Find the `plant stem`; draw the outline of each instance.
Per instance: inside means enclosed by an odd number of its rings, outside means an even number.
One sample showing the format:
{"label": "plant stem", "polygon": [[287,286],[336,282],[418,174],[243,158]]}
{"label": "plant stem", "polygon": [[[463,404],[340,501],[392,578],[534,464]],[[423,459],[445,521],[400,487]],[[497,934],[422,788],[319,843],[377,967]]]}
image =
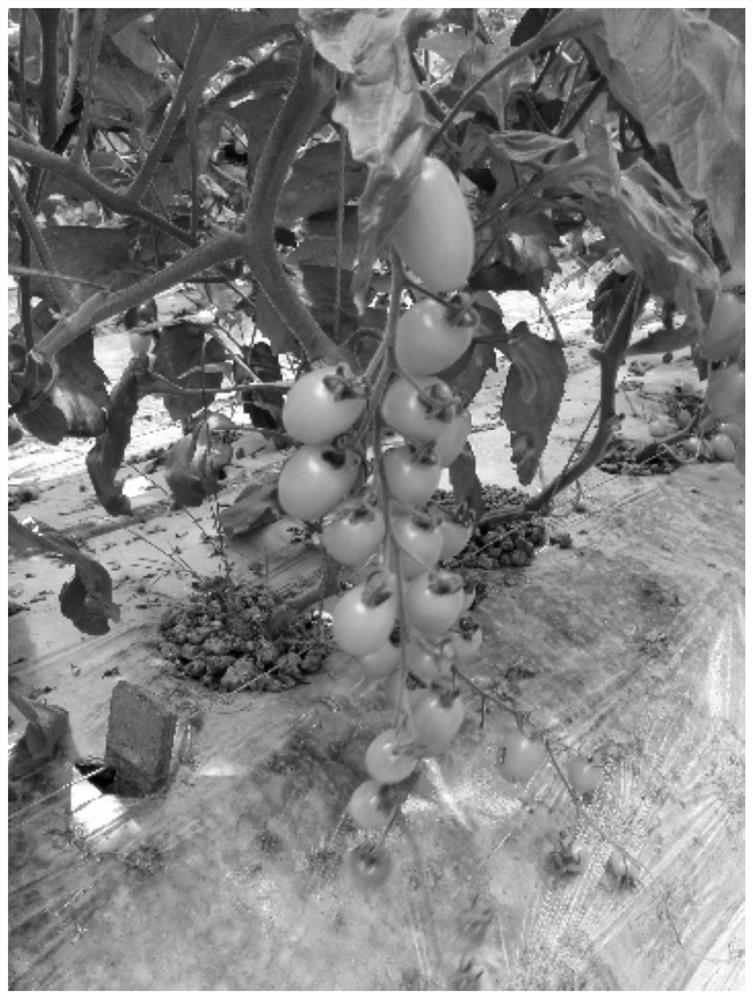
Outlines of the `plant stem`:
{"label": "plant stem", "polygon": [[77,7],[72,10],[72,19],[71,38],[68,50],[68,74],[66,82],[66,87],[63,97],[62,103],[57,115],[57,130],[58,134],[63,130],[71,107],[78,70],[81,27],[81,12]]}
{"label": "plant stem", "polygon": [[79,122],[77,141],[71,156],[71,162],[78,167],[80,163],[86,148],[94,91],[94,77],[104,34],[104,27],[107,13],[105,8],[97,8],[92,13],[92,33],[88,56],[87,77],[82,114]]}

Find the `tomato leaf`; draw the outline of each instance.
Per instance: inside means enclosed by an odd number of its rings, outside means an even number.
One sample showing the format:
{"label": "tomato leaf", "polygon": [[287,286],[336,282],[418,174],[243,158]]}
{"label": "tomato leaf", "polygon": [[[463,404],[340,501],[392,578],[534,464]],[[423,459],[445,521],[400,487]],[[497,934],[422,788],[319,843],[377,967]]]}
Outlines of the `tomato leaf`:
{"label": "tomato leaf", "polygon": [[209,496],[219,492],[219,483],[224,474],[224,468],[232,459],[232,447],[224,444],[217,445],[213,440],[212,433],[204,424],[200,424],[192,433],[184,436],[172,445],[168,451],[166,459],[166,482],[178,504],[185,507],[198,506]]}
{"label": "tomato leaf", "polygon": [[511,362],[503,395],[501,415],[511,434],[512,458],[521,485],[528,485],[533,479],[539,459],[546,445],[549,434],[558,413],[567,376],[567,365],[562,346],[555,341],[544,340],[531,332],[525,322],[517,324],[510,333],[510,338],[502,348]]}
{"label": "tomato leaf", "polygon": [[447,383],[454,392],[464,394],[469,400],[474,398],[482,386],[486,373],[490,370],[497,371],[495,350],[491,343],[483,342],[472,342],[468,350],[449,368],[437,374],[438,378]]}
{"label": "tomato leaf", "polygon": [[[505,119],[505,111],[514,87],[533,83],[536,75],[534,66],[529,57],[515,61],[506,69],[494,75],[476,94],[469,105],[471,110],[475,107],[491,113],[502,126]],[[475,43],[458,61],[452,81],[452,86],[462,92],[510,52],[510,30],[504,29],[494,34],[492,43],[483,44]]]}
{"label": "tomato leaf", "polygon": [[204,393],[197,392],[189,396],[163,393],[163,403],[172,420],[183,420],[200,411],[205,403],[210,404],[215,398],[215,391],[222,384],[222,373],[202,370],[202,366],[218,364],[225,360],[225,352],[221,345],[211,338],[206,327],[186,321],[178,321],[162,328],[157,339],[152,370],[155,375],[161,375],[183,389],[203,389]]}
{"label": "tomato leaf", "polygon": [[[294,162],[291,173],[283,189],[278,208],[278,219],[284,225],[292,226],[296,222],[315,214],[336,209],[340,198],[341,149],[339,140],[311,146]],[[343,196],[346,203],[360,196],[366,179],[366,171],[363,165],[357,163],[348,155],[344,165]]]}
{"label": "tomato leaf", "polygon": [[484,503],[481,483],[476,472],[476,460],[470,443],[466,441],[463,450],[451,464],[448,469],[450,481],[457,506],[465,504],[478,515],[482,514],[484,509]]}
{"label": "tomato leaf", "polygon": [[[108,614],[103,607],[99,596],[92,593],[78,566],[76,566],[73,579],[63,584],[59,596],[59,603],[62,614],[71,621],[82,632],[88,635],[105,635],[109,630]],[[94,564],[100,572],[96,587],[99,592],[105,592],[108,603],[112,595],[111,580],[105,569],[98,564]]]}
{"label": "tomato leaf", "polygon": [[407,36],[420,23],[437,19],[439,11],[383,8],[343,10],[337,9],[303,10],[301,14],[311,29],[314,42],[321,55],[347,76],[337,96],[333,118],[346,128],[353,158],[368,165],[368,177],[360,202],[360,237],[357,269],[353,285],[353,294],[359,310],[363,310],[374,264],[405,208],[411,184],[418,174],[432,125],[426,114],[412,65]]}
{"label": "tomato leaf", "polygon": [[[281,414],[285,396],[284,390],[276,388],[254,388],[253,383],[242,391],[243,409],[250,416],[254,426],[267,430],[277,430],[282,427]],[[244,359],[247,365],[261,381],[268,382],[282,380],[282,373],[277,355],[274,354],[269,344],[263,341],[256,341],[248,350]]]}
{"label": "tomato leaf", "polygon": [[245,535],[257,531],[279,519],[282,513],[278,505],[276,484],[252,483],[245,487],[237,497],[231,506],[220,512],[219,521],[225,534],[231,536]]}
{"label": "tomato leaf", "polygon": [[143,355],[131,359],[117,384],[113,388],[107,408],[106,431],[98,437],[85,459],[88,472],[98,498],[107,512],[114,516],[131,513],[130,500],[122,493],[122,483],[116,482],[115,477],[122,463],[126,448],[130,441],[132,423],[137,411],[142,381],[146,370],[147,360]]}

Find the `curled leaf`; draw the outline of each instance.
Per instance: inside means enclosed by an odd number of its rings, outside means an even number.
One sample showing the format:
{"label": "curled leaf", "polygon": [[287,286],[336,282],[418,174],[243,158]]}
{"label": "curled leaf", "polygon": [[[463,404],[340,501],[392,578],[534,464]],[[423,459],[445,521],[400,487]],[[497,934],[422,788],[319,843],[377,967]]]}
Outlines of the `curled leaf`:
{"label": "curled leaf", "polygon": [[255,532],[272,523],[280,517],[281,513],[277,499],[277,491],[276,484],[252,483],[243,489],[231,506],[221,512],[219,518],[222,528],[226,535],[235,536]]}
{"label": "curled leaf", "polygon": [[190,434],[184,436],[169,448],[166,461],[166,482],[178,504],[182,506],[199,506],[209,496],[216,494],[219,490],[219,481],[224,475],[224,469],[232,459],[232,448],[226,444],[218,444],[213,440],[211,431],[202,423]]}

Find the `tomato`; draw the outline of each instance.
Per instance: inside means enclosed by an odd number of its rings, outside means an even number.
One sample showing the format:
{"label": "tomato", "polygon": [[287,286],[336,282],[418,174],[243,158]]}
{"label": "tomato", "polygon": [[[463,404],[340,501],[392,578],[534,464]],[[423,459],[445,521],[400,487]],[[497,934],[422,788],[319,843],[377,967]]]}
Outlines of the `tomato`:
{"label": "tomato", "polygon": [[331,520],[324,526],[321,538],[324,549],[333,558],[343,565],[354,567],[360,565],[380,547],[386,532],[386,525],[384,516],[380,510],[368,503],[361,503],[335,512]]}
{"label": "tomato", "polygon": [[583,795],[591,793],[601,784],[604,776],[603,768],[599,765],[593,763],[583,756],[574,756],[567,762],[566,771],[570,785],[577,795]]}
{"label": "tomato", "polygon": [[366,675],[373,678],[387,677],[397,669],[401,661],[401,647],[399,641],[396,645],[391,636],[386,642],[373,652],[359,657],[358,662]]}
{"label": "tomato", "polygon": [[680,442],[680,446],[692,457],[697,457],[701,452],[701,440],[696,436],[692,436]]}
{"label": "tomato", "polygon": [[455,290],[465,285],[473,265],[474,253],[474,234],[472,221],[462,193],[449,168],[437,158],[425,157],[419,174],[411,189],[406,210],[392,233],[392,241],[404,264],[408,266],[431,292],[440,292]]}
{"label": "tomato", "polygon": [[743,346],[745,331],[745,299],[731,291],[722,291],[718,297],[712,312],[708,328],[700,335],[699,350],[701,356],[711,361],[722,361],[737,354]]}
{"label": "tomato", "polygon": [[744,427],[745,395],[745,384],[744,373],[737,365],[733,364],[724,369],[711,372],[708,379],[707,394],[707,403],[712,414],[719,420],[736,423]]}
{"label": "tomato", "polygon": [[299,378],[288,392],[283,405],[282,422],[289,435],[305,444],[324,444],[348,430],[364,412],[366,405],[365,393],[347,365],[321,367],[306,373]]}
{"label": "tomato", "polygon": [[332,613],[333,638],[340,649],[356,657],[375,652],[386,643],[394,627],[398,608],[395,581],[378,569],[364,581],[344,593],[337,602]]}
{"label": "tomato", "polygon": [[472,422],[471,415],[466,409],[456,414],[434,442],[434,449],[439,464],[443,467],[449,466],[460,454],[472,429]]}
{"label": "tomato", "polygon": [[427,443],[436,439],[447,429],[456,413],[457,401],[447,384],[436,378],[424,377],[415,379],[416,386],[406,379],[398,376],[388,387],[381,405],[382,416],[389,426],[407,439],[419,443]]}
{"label": "tomato", "polygon": [[448,368],[463,355],[470,345],[476,323],[476,317],[472,310],[460,314],[454,323],[451,315],[461,310],[452,306],[448,307],[433,299],[424,299],[413,306],[399,318],[396,329],[395,356],[399,368],[408,374],[416,377],[430,375]]}
{"label": "tomato", "polygon": [[292,517],[310,521],[319,519],[331,510],[350,493],[357,482],[361,466],[359,457],[353,450],[315,445],[303,445],[290,456],[282,467],[277,484],[279,503],[284,512]]}
{"label": "tomato", "polygon": [[451,664],[448,658],[442,656],[441,651],[429,648],[416,637],[411,637],[406,644],[405,651],[405,659],[407,668],[413,676],[427,683],[431,683],[438,680],[443,676],[448,676]]}
{"label": "tomato", "polygon": [[365,890],[371,890],[379,887],[386,882],[390,874],[392,866],[391,857],[385,848],[367,843],[362,843],[352,849],[349,855],[349,865],[351,876],[358,887]]}
{"label": "tomato", "polygon": [[503,777],[507,780],[512,782],[529,780],[543,762],[546,752],[542,743],[535,740],[530,740],[516,728],[505,735],[501,744],[498,756],[498,764]]}
{"label": "tomato", "polygon": [[411,506],[420,506],[427,502],[437,488],[441,478],[441,469],[433,453],[422,452],[406,444],[389,449],[384,455],[383,460],[385,478],[392,499]]}
{"label": "tomato", "polygon": [[423,635],[428,638],[437,638],[449,629],[457,620],[462,612],[464,601],[463,581],[461,575],[445,570],[434,570],[428,573],[423,573],[409,583],[405,596],[405,611],[412,625]]}
{"label": "tomato", "polygon": [[383,829],[389,820],[390,814],[384,807],[380,784],[372,779],[367,779],[355,789],[347,806],[347,811],[356,824],[365,829]]}
{"label": "tomato", "polygon": [[711,439],[710,444],[712,456],[721,462],[734,462],[736,454],[736,447],[734,441],[725,433],[716,433]]}
{"label": "tomato", "polygon": [[692,420],[692,413],[687,409],[682,407],[677,411],[675,419],[678,426],[683,429],[689,426]]}
{"label": "tomato", "polygon": [[670,432],[671,434],[672,427],[668,420],[664,417],[657,417],[648,423],[648,429],[651,436],[658,438],[666,437]]}
{"label": "tomato", "polygon": [[474,657],[480,650],[483,636],[481,627],[474,619],[464,614],[451,634],[451,643],[454,656],[460,663],[465,663]]}
{"label": "tomato", "polygon": [[441,521],[439,526],[442,537],[442,547],[439,559],[441,561],[450,559],[457,555],[465,548],[469,541],[473,530],[473,524],[471,518],[466,521],[458,520],[447,514]]}
{"label": "tomato", "polygon": [[429,519],[415,515],[396,518],[392,524],[392,537],[400,549],[399,563],[401,576],[406,580],[410,580],[434,567],[439,560],[443,544],[443,538],[440,526]]}
{"label": "tomato", "polygon": [[461,727],[464,716],[463,702],[455,692],[449,691],[428,690],[423,692],[412,707],[412,718],[414,730],[421,748],[431,755],[439,754],[448,746]]}
{"label": "tomato", "polygon": [[372,741],[366,751],[365,760],[366,769],[370,777],[381,784],[395,784],[402,781],[412,773],[417,764],[417,758],[412,754],[403,752],[401,748],[407,741],[405,735],[398,735],[394,729],[390,728],[377,735]]}
{"label": "tomato", "polygon": [[730,423],[721,423],[718,427],[718,432],[724,434],[732,440],[736,447],[740,445],[744,438],[744,431],[739,425]]}

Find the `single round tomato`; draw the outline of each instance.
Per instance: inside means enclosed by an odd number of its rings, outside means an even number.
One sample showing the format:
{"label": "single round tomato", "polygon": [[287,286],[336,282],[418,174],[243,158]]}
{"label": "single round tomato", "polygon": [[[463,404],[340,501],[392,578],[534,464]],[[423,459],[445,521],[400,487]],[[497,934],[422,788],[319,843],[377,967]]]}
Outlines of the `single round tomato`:
{"label": "single round tomato", "polygon": [[439,558],[440,561],[451,559],[462,551],[468,543],[471,537],[473,529],[473,524],[471,519],[456,520],[452,515],[447,514],[441,521],[439,526],[442,537],[442,547]]}
{"label": "single round tomato", "polygon": [[364,411],[366,406],[365,392],[361,383],[354,379],[351,371],[346,364],[317,368],[302,375],[289,390],[284,402],[282,412],[282,422],[289,435],[305,444],[324,444],[351,428]]}
{"label": "single round tomato", "polygon": [[375,678],[387,677],[399,668],[401,660],[401,647],[399,642],[395,643],[392,636],[374,652],[359,657],[358,663],[368,677]]}
{"label": "single round tomato", "polygon": [[447,658],[443,657],[439,650],[430,648],[413,635],[407,642],[405,648],[405,659],[407,668],[412,675],[425,683],[432,683],[444,676],[449,676],[450,662]]}
{"label": "single round tomato", "polygon": [[425,443],[436,440],[448,427],[456,414],[457,401],[448,386],[439,379],[428,377],[416,378],[414,384],[399,376],[388,387],[381,405],[381,412],[384,419],[391,428],[411,441]]}
{"label": "single round tomato", "polygon": [[392,536],[400,551],[399,564],[401,576],[406,580],[410,580],[434,567],[439,560],[444,538],[439,525],[430,519],[415,515],[399,517],[392,522]]}
{"label": "single round tomato", "polygon": [[505,735],[499,749],[498,758],[498,763],[501,774],[507,780],[513,782],[529,780],[543,762],[546,752],[543,744],[538,741],[530,740],[516,728]]}
{"label": "single round tomato", "polygon": [[388,579],[386,574],[377,570],[364,581],[344,593],[337,602],[332,613],[333,638],[339,648],[356,658],[376,651],[386,643],[394,627],[398,608],[396,590],[392,580]]}
{"label": "single round tomato", "polygon": [[736,454],[736,446],[733,440],[725,433],[719,432],[712,437],[710,443],[711,450],[713,457],[719,461],[726,462],[734,462]]}
{"label": "single round tomato", "polygon": [[481,647],[483,635],[481,627],[476,620],[467,615],[462,615],[456,626],[452,631],[450,636],[454,657],[461,663],[467,662],[477,655]]}
{"label": "single round tomato", "polygon": [[462,612],[464,600],[463,580],[459,574],[444,570],[434,570],[420,575],[409,583],[405,596],[405,608],[407,616],[412,625],[423,635],[428,638],[438,638],[454,625]]}
{"label": "single round tomato", "polygon": [[446,749],[459,731],[464,717],[463,703],[457,693],[451,691],[427,690],[419,697],[411,708],[413,725],[419,745],[429,755],[436,755]]}
{"label": "single round tomato", "polygon": [[744,427],[745,397],[745,380],[744,373],[737,364],[733,364],[724,369],[711,372],[708,379],[707,394],[707,403],[712,414],[719,420],[738,424]]}
{"label": "single round tomato", "polygon": [[370,777],[381,784],[395,784],[401,782],[411,774],[417,765],[417,759],[415,755],[403,752],[402,748],[408,741],[404,735],[399,735],[394,729],[390,728],[375,736],[366,751],[365,760],[366,769]]}
{"label": "single round tomato", "polygon": [[287,515],[306,521],[317,520],[330,511],[351,492],[358,479],[361,467],[359,456],[353,450],[317,445],[302,445],[286,461],[279,475],[277,487],[280,506]]}
{"label": "single round tomato", "polygon": [[392,241],[403,262],[418,277],[428,290],[436,293],[454,290],[465,285],[473,265],[475,241],[472,221],[462,193],[449,168],[441,161],[432,157],[424,157],[419,175],[411,188],[406,209],[392,233]]}
{"label": "single round tomato", "polygon": [[330,556],[343,565],[353,567],[359,566],[370,556],[377,551],[383,540],[386,532],[386,525],[384,516],[378,508],[368,503],[359,503],[335,512],[332,518],[324,525],[321,538],[324,549]]}
{"label": "single round tomato", "polygon": [[661,438],[668,436],[672,430],[672,426],[667,418],[663,417],[657,417],[650,421],[648,425],[648,430],[652,437]]}
{"label": "single round tomato", "polygon": [[391,857],[385,848],[369,843],[362,843],[351,850],[348,862],[352,879],[358,887],[366,891],[378,888],[384,884],[389,877],[392,866]]}
{"label": "single round tomato", "polygon": [[443,467],[449,466],[460,454],[470,434],[472,427],[472,419],[470,414],[466,409],[457,413],[437,438],[434,443],[434,450],[439,464]]}
{"label": "single round tomato", "polygon": [[[463,355],[471,343],[476,318],[471,309],[466,315],[433,299],[424,299],[411,307],[398,319],[395,341],[395,357],[400,369],[411,376],[417,377],[431,375],[448,368]],[[453,313],[457,314],[457,320],[453,322]]]}
{"label": "single round tomato", "polygon": [[717,427],[718,433],[724,434],[732,440],[736,447],[744,440],[744,432],[741,426],[732,423],[724,422]]}
{"label": "single round tomato", "polygon": [[441,477],[441,468],[433,453],[420,451],[407,444],[391,448],[384,454],[383,461],[385,478],[392,500],[414,507],[419,507],[428,501],[439,485]]}
{"label": "single round tomato", "polygon": [[745,331],[745,299],[731,291],[722,291],[718,297],[712,312],[708,328],[700,335],[699,350],[701,356],[711,361],[722,361],[737,354],[743,346]]}
{"label": "single round tomato", "polygon": [[390,813],[384,807],[380,784],[372,779],[367,779],[355,789],[347,806],[347,811],[355,823],[364,829],[383,829],[389,821]]}
{"label": "single round tomato", "polygon": [[590,761],[586,757],[578,755],[569,759],[566,766],[568,780],[574,792],[578,795],[593,793],[603,780],[604,772],[601,766]]}

